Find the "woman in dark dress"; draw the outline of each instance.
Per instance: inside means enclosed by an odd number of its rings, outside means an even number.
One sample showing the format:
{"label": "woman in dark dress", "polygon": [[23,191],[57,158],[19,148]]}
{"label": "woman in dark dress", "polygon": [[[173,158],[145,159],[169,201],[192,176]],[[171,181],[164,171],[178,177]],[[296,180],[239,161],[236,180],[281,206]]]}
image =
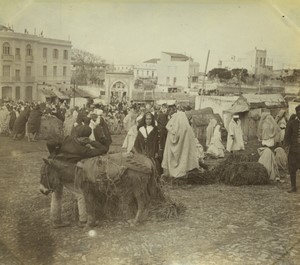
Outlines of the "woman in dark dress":
{"label": "woman in dark dress", "polygon": [[155,164],[158,171],[161,174],[162,171],[160,162],[159,161],[159,132],[157,127],[155,124],[154,115],[150,112],[146,112],[148,113],[145,113],[141,121],[138,126],[138,134],[135,141],[133,149],[133,152],[137,152],[138,153],[143,154],[152,159]]}
{"label": "woman in dark dress", "polygon": [[11,107],[10,108],[10,116],[9,125],[9,129],[10,133],[12,133],[14,124],[17,118],[16,113],[16,112],[15,108]]}

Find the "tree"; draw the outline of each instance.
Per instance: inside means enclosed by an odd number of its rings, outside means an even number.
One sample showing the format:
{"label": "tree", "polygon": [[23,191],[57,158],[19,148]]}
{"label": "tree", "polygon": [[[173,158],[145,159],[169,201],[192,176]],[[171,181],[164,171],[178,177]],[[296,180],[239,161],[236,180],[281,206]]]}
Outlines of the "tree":
{"label": "tree", "polygon": [[72,75],[72,81],[75,82],[80,85],[86,85],[90,83],[95,84],[99,84],[101,80],[103,77],[103,73],[105,70],[107,66],[104,59],[89,52],[83,50],[77,49],[72,49],[72,62],[75,69]]}
{"label": "tree", "polygon": [[244,69],[239,68],[235,68],[231,70],[232,76],[235,76],[240,80],[245,83],[247,78],[249,77],[248,70],[243,68]]}
{"label": "tree", "polygon": [[[292,74],[287,76],[282,77],[282,81],[285,83],[294,83],[299,81],[300,79],[300,69],[294,69]],[[285,70],[286,73],[288,73],[288,70]]]}
{"label": "tree", "polygon": [[222,81],[227,80],[229,80],[232,76],[230,71],[224,68],[216,68],[212,69],[212,70],[208,72],[208,78],[212,79],[217,78],[218,78]]}
{"label": "tree", "polygon": [[243,68],[235,68],[231,70],[229,70],[225,68],[215,68],[208,72],[208,76],[210,79],[219,78],[221,82],[222,81],[227,81],[233,79],[240,80],[245,83],[246,82],[248,77],[249,77],[248,70]]}

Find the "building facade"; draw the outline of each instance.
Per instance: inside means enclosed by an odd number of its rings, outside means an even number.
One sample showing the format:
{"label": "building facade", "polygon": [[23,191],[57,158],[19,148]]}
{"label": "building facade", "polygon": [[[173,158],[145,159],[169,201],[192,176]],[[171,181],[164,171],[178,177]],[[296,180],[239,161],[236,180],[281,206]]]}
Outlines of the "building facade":
{"label": "building facade", "polygon": [[0,44],[1,48],[0,67],[0,99],[9,100],[13,100],[36,101],[42,98],[40,94],[45,90],[65,90],[70,89],[70,81],[71,75],[70,71],[71,61],[71,41],[60,40],[56,39],[45,38],[41,35],[39,36],[26,33],[18,33],[6,30],[0,29]]}
{"label": "building facade", "polygon": [[115,104],[120,102],[124,102],[128,101],[132,99],[132,94],[134,87],[134,77],[132,72],[106,72],[105,77],[105,96],[104,98],[107,103],[113,103]]}
{"label": "building facade", "polygon": [[133,72],[134,68],[134,66],[132,65],[125,65],[121,64],[123,65],[114,65],[113,67],[113,71],[118,72],[129,73]]}
{"label": "building facade", "polygon": [[254,74],[255,76],[259,77],[263,75],[271,75],[273,70],[273,66],[268,62],[267,54],[267,50],[265,49],[259,49],[255,48],[255,49],[244,53],[243,55],[239,56],[231,56],[231,57],[221,61],[220,60],[218,66],[221,67],[219,66],[226,68],[230,70],[236,68],[243,69],[241,68],[247,69],[250,74]]}
{"label": "building facade", "polygon": [[160,60],[161,59],[154,58],[146,61],[145,61],[141,64],[135,65],[134,68],[134,78],[137,79],[141,79],[145,78],[150,79],[156,79],[157,77],[157,71],[158,63]]}
{"label": "building facade", "polygon": [[198,82],[199,70],[199,63],[194,62],[192,58],[182,54],[171,53],[167,52],[162,52],[160,60],[157,65],[157,69],[158,85],[163,86],[173,87],[177,87],[190,88],[192,83]]}

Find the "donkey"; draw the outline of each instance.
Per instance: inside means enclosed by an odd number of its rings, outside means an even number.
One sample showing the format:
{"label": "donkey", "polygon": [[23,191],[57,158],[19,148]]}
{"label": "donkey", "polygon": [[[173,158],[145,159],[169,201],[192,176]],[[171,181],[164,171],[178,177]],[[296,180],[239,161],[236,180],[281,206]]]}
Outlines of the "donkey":
{"label": "donkey", "polygon": [[[149,183],[151,186],[152,179],[156,179],[157,172],[152,168],[155,168],[154,164],[149,172],[149,165],[153,164],[149,158],[144,157],[141,161],[146,163],[140,164],[136,159],[132,160],[124,159],[125,169],[120,175],[118,181],[116,182],[116,186],[125,203],[129,203],[134,198],[137,203],[137,211],[132,224],[138,224],[144,216],[146,207],[149,200],[148,185]],[[76,165],[55,159],[43,159],[44,163],[41,168],[40,190],[44,195],[48,195],[51,192],[55,192],[59,185],[75,185],[75,175]],[[82,191],[86,205],[87,219],[87,226],[94,226],[96,221],[95,212],[95,202],[97,193],[101,192],[105,192],[101,186],[96,181],[86,180],[80,182],[80,190]],[[109,161],[113,161],[108,164],[111,168],[115,166],[113,162],[117,161],[120,166],[120,158],[123,154],[112,154],[106,156]]]}

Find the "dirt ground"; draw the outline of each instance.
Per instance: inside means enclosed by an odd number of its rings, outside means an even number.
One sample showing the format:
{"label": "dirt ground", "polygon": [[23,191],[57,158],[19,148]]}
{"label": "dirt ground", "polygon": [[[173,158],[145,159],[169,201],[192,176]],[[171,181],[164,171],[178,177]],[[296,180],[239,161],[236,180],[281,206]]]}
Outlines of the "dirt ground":
{"label": "dirt ground", "polygon": [[[49,219],[50,196],[44,196],[39,191],[39,170],[47,153],[44,141],[28,143],[24,140],[16,141],[6,137],[0,137],[0,264],[5,265],[26,264],[30,265],[51,264],[102,264],[114,265],[123,264],[144,265],[148,264],[181,265],[225,265],[270,264],[295,265],[300,264],[300,191],[296,194],[289,194],[285,191],[289,188],[288,178],[284,183],[277,183],[265,186],[255,186],[235,187],[218,184],[203,186],[167,186],[166,191],[172,198],[186,206],[186,212],[177,218],[166,220],[149,220],[137,226],[132,227],[125,221],[100,220],[100,225],[91,231],[77,227],[73,219],[71,228],[52,229]],[[117,150],[124,136],[114,136],[112,149]],[[69,219],[73,216],[69,208],[64,210],[64,218]],[[73,196],[66,191],[64,201],[71,201]],[[210,166],[217,161],[209,161]]]}

